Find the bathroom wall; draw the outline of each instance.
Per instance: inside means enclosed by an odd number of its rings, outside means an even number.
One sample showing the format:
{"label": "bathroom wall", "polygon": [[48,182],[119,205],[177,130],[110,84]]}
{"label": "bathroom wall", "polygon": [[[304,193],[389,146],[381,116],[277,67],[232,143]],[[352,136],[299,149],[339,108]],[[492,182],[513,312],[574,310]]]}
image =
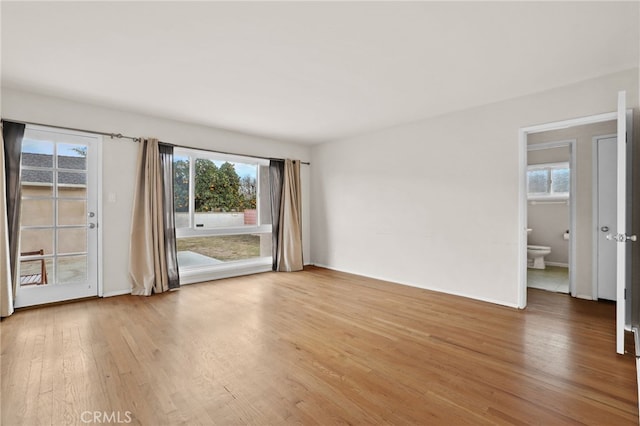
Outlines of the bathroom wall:
{"label": "bathroom wall", "polygon": [[[592,163],[593,159],[592,150],[593,137],[614,134],[616,133],[616,121],[606,122],[528,135],[528,144],[554,142],[576,139],[576,164],[574,176],[576,180],[576,192],[575,196],[576,210],[576,232],[572,238],[576,238],[575,269],[576,296],[591,299],[593,293],[592,288],[592,229],[593,225],[592,218]],[[528,151],[528,158],[534,152]]]}
{"label": "bathroom wall", "polygon": [[[556,266],[568,266],[569,260],[569,241],[563,239],[563,235],[569,228],[570,209],[568,203],[556,201],[550,202],[539,201],[535,202],[529,201],[528,206],[528,228],[534,229],[528,237],[528,244],[547,246],[551,247],[551,252],[544,260],[549,264],[556,264]],[[568,162],[570,157],[569,147],[558,147],[549,149],[528,151],[528,165],[549,163]]]}

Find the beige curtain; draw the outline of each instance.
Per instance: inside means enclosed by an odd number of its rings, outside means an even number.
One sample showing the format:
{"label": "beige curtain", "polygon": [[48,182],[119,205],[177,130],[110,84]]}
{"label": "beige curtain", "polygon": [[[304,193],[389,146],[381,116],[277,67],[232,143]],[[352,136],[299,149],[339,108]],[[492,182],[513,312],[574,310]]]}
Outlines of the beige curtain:
{"label": "beige curtain", "polygon": [[163,211],[163,179],[160,161],[159,143],[157,139],[141,139],[138,157],[137,180],[135,190],[131,230],[129,271],[132,282],[132,295],[147,295],[164,292],[170,289],[170,281],[167,266],[165,246]]}
{"label": "beige curtain", "polygon": [[276,254],[277,271],[299,271],[303,269],[302,236],[302,215],[301,196],[300,173],[300,161],[285,159],[282,187],[282,194],[280,208],[277,252]]}
{"label": "beige curtain", "polygon": [[0,263],[0,316],[5,317],[10,315],[14,312],[13,303],[13,289],[11,273],[9,249],[9,237],[7,215],[5,170],[4,143],[2,133],[0,131]]}

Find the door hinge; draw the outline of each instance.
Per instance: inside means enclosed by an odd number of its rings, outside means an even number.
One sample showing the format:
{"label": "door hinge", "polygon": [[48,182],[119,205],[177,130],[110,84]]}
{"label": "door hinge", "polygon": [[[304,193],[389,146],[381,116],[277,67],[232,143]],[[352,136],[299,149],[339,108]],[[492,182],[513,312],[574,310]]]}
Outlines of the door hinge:
{"label": "door hinge", "polygon": [[627,298],[627,290],[625,287],[624,292],[624,300],[628,299]]}

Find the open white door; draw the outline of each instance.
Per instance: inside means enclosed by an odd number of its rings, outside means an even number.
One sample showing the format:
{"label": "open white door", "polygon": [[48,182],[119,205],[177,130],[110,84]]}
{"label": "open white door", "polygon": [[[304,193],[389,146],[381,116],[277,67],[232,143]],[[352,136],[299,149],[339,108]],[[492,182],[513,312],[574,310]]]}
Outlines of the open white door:
{"label": "open white door", "polygon": [[627,140],[626,105],[626,91],[618,92],[617,132],[617,233],[609,237],[617,242],[616,259],[616,351],[620,354],[624,354],[624,337],[626,314],[626,293],[625,291],[627,279],[626,275],[627,271],[626,264],[627,242],[637,240],[635,235],[627,236],[627,190],[626,186],[627,180]]}

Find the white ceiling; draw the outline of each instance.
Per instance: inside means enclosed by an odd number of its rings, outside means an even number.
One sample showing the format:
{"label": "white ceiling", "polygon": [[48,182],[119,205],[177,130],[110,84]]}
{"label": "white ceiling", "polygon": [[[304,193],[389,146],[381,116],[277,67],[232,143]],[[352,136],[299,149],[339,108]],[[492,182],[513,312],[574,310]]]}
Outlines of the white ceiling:
{"label": "white ceiling", "polygon": [[107,3],[53,2],[35,3],[2,1],[2,85],[112,107],[300,143],[315,143],[344,137],[535,92],[639,66],[639,2],[537,3],[333,2],[254,2],[125,2]]}

